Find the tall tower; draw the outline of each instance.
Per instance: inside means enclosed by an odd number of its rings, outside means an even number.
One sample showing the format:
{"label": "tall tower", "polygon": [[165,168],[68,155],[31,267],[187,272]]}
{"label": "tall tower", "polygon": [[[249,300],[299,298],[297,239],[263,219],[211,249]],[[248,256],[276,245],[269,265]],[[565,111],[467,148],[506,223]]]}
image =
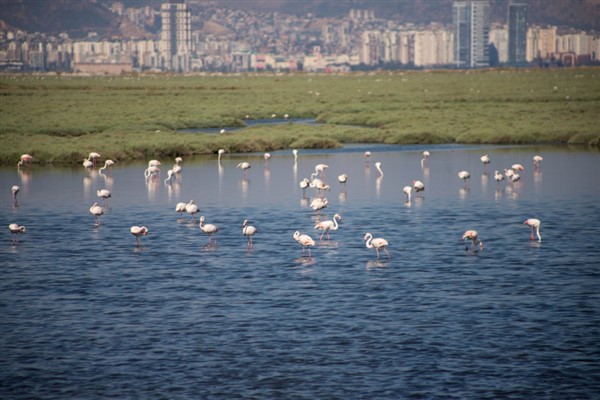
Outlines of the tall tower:
{"label": "tall tower", "polygon": [[454,45],[454,62],[457,67],[482,67],[489,66],[489,29],[490,25],[489,10],[489,5],[488,1],[461,1],[453,3]]}
{"label": "tall tower", "polygon": [[517,3],[511,3],[508,6],[508,60],[509,64],[517,65],[527,63],[527,4]]}
{"label": "tall tower", "polygon": [[169,0],[168,2],[161,5],[161,14],[162,24],[160,46],[162,68],[166,70],[170,70],[178,72],[185,72],[190,69],[191,35],[191,12],[188,8],[184,0]]}

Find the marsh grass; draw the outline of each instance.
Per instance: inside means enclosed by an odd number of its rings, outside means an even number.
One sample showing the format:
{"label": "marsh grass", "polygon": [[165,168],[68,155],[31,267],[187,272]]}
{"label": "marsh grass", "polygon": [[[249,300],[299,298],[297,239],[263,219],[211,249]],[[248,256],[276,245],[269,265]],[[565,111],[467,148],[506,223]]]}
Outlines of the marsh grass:
{"label": "marsh grass", "polygon": [[[9,75],[0,77],[0,163],[14,163],[22,153],[33,154],[37,162],[79,163],[91,151],[96,151],[113,160],[214,153],[220,148],[233,152],[269,151],[290,148],[332,148],[347,143],[447,143],[451,142],[504,144],[547,143],[577,143],[600,147],[600,130],[597,126],[600,114],[600,69],[564,69],[560,70],[506,70],[389,72],[341,75],[236,75],[190,76],[153,75],[144,76],[96,77]],[[247,114],[254,119],[270,118],[272,114],[315,119],[323,125],[287,124],[251,127],[224,134],[181,133],[181,128],[242,127]]]}

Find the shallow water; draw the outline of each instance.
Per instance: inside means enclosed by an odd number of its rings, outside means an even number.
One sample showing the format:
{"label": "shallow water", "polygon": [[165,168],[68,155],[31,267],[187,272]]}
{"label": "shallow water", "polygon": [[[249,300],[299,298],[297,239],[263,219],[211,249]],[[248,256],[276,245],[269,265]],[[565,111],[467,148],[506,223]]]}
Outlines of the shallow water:
{"label": "shallow water", "polygon": [[[170,186],[162,182],[172,161],[163,159],[161,180],[146,183],[143,163],[117,163],[110,176],[84,172],[83,167],[31,167],[19,173],[14,167],[0,169],[1,206],[0,225],[17,222],[28,228],[15,246],[6,227],[0,243],[0,397],[5,398],[377,398],[596,398],[600,392],[600,153],[577,148],[432,146],[427,168],[420,168],[422,146],[372,146],[353,146],[333,151],[300,151],[297,164],[289,151],[274,152],[267,168],[261,154],[224,155],[220,167],[215,157],[184,158],[182,175]],[[312,188],[305,199],[297,182],[310,175],[317,163],[326,163],[329,206],[317,215],[309,207]],[[211,245],[188,215],[178,216],[174,204],[194,199],[208,223],[218,224],[217,245]],[[319,242],[314,224],[338,212],[343,219],[329,241]],[[520,182],[495,184],[492,173],[518,162],[526,167]],[[114,193],[98,227],[88,210],[103,187]],[[388,239],[391,261],[364,246],[365,232]],[[485,246],[482,252],[466,251],[461,236],[466,229],[477,229]],[[424,195],[406,204],[402,188],[418,178],[426,183]],[[318,240],[309,259],[291,236],[296,229]],[[531,216],[542,220],[542,242],[529,240],[530,229],[522,223]],[[246,217],[259,230],[249,251],[241,231]],[[145,224],[150,230],[139,249],[128,227]],[[253,165],[245,179],[237,164],[247,159]],[[344,172],[350,176],[344,193],[335,177]],[[10,186],[19,184],[18,207],[12,205]],[[472,173],[466,187],[456,174],[463,168]],[[535,153],[545,157],[538,171],[534,171],[531,159]],[[487,152],[492,160],[486,171],[478,158]],[[385,175],[379,179],[374,162],[380,161]],[[373,152],[368,165],[362,155],[366,148]]]}

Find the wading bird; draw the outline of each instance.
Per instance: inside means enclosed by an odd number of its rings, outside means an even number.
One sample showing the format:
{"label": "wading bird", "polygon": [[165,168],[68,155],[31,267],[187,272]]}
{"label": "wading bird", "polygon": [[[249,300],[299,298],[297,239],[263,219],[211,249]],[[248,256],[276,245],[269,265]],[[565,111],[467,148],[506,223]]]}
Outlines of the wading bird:
{"label": "wading bird", "polygon": [[16,185],[14,185],[13,187],[12,185],[11,192],[12,190],[13,204],[15,206],[17,206],[18,202],[17,199],[17,195],[20,190],[20,187]]}
{"label": "wading bird", "polygon": [[220,163],[222,155],[226,153],[225,149],[219,149],[218,152],[218,160]]}
{"label": "wading bird", "polygon": [[406,198],[406,203],[410,203],[411,202],[411,198],[412,188],[411,186],[405,186],[403,189],[404,194],[405,192]]}
{"label": "wading bird", "polygon": [[320,238],[321,242],[322,241],[324,233],[325,235],[326,232],[328,240],[330,240],[330,236],[329,231],[332,230],[334,231],[338,229],[339,225],[338,226],[338,221],[343,219],[340,215],[336,213],[333,218],[332,220],[328,220],[322,221],[315,225],[314,229],[317,230],[322,230],[322,231]]}
{"label": "wading bird", "polygon": [[381,162],[377,162],[376,161],[375,166],[379,173],[380,174],[379,177],[383,177],[383,172],[381,166],[382,165]]}
{"label": "wading bird", "polygon": [[251,165],[247,162],[242,162],[237,165],[237,168],[241,168],[243,171],[243,175],[245,179],[247,176],[247,170],[251,168]]}
{"label": "wading bird", "polygon": [[257,230],[254,226],[248,225],[248,221],[246,218],[243,223],[243,227],[242,231],[243,235],[248,237],[248,242],[247,246],[249,249],[253,247],[253,237]]}
{"label": "wading bird", "polygon": [[424,191],[425,189],[424,183],[419,180],[414,180],[413,182],[413,186],[415,190],[416,193],[418,194]]}
{"label": "wading bird", "polygon": [[430,152],[428,151],[423,151],[423,159],[421,161],[421,167],[423,168],[425,165],[425,163],[428,163],[428,159],[430,155]]}
{"label": "wading bird", "polygon": [[[471,249],[473,250],[477,242],[478,236],[478,232],[475,230],[468,230],[463,234],[462,239],[464,241],[471,240]],[[484,249],[483,248],[483,242],[480,240],[478,241],[480,250]],[[468,245],[466,248],[465,246],[465,251],[469,250],[468,249]]]}
{"label": "wading bird", "polygon": [[22,165],[29,163],[33,160],[33,157],[31,155],[27,154],[22,154],[24,155],[21,155],[17,165],[19,167]]}
{"label": "wading bird", "polygon": [[467,179],[471,178],[470,177],[470,173],[467,171],[463,171],[465,170],[458,172],[458,177],[464,181],[464,185],[466,188],[467,184]]}
{"label": "wading bird", "polygon": [[100,189],[102,190],[97,190],[97,196],[103,198],[104,203],[104,207],[107,207],[108,205],[108,201],[107,199],[112,197],[112,194],[110,190],[106,189]]}
{"label": "wading bird", "polygon": [[373,238],[371,233],[367,232],[364,237],[365,243],[367,248],[372,248],[376,249],[377,259],[380,259],[379,250],[383,250],[387,255],[389,260],[391,258],[389,253],[387,249],[388,243],[387,239],[379,238]]}
{"label": "wading bird", "polygon": [[217,241],[217,239],[213,236],[218,232],[218,228],[216,225],[212,224],[206,224],[204,223],[205,219],[205,217],[201,215],[199,225],[200,229],[204,234],[208,236],[208,244],[211,244],[211,239],[215,245]]}
{"label": "wading bird", "polygon": [[490,162],[490,158],[487,154],[480,157],[481,162],[484,164],[484,169],[487,169],[487,166]]}
{"label": "wading bird", "polygon": [[98,172],[101,173],[102,173],[103,170],[108,169],[110,173],[112,170],[112,166],[115,164],[113,160],[108,159],[106,160],[105,161],[104,166],[100,168]]}
{"label": "wading bird", "polygon": [[293,237],[302,247],[302,255],[304,256],[306,247],[308,250],[308,257],[312,259],[310,247],[315,245],[315,241],[308,235],[304,234],[300,234],[300,232],[296,231],[293,236]]}
{"label": "wading bird", "polygon": [[328,202],[327,198],[316,198],[310,203],[310,208],[317,212],[318,212],[322,209],[327,207],[328,203]]}
{"label": "wading bird", "polygon": [[191,214],[192,218],[192,222],[195,218],[195,214],[199,212],[199,208],[194,202],[194,200],[190,200],[190,202],[186,204],[186,205],[185,209],[188,214]]}
{"label": "wading bird", "polygon": [[93,167],[93,162],[88,159],[84,159],[82,164],[86,169],[89,168]]}
{"label": "wading bird", "polygon": [[24,226],[20,226],[15,223],[11,223],[8,227],[11,232],[12,236],[12,244],[18,244],[19,242],[19,235],[25,233],[26,231],[26,227]]}
{"label": "wading bird", "polygon": [[348,179],[348,175],[344,173],[338,176],[338,181],[339,181],[343,191],[346,187],[346,183]]}
{"label": "wading bird", "polygon": [[530,240],[534,240],[534,231],[535,229],[538,238],[538,242],[541,242],[540,227],[541,223],[540,219],[530,218],[523,223],[531,227],[531,231]]}
{"label": "wading bird", "polygon": [[95,216],[96,220],[96,226],[100,225],[100,216],[103,215],[104,211],[103,211],[102,207],[99,206],[98,203],[94,203],[90,208],[89,210],[91,214]]}
{"label": "wading bird", "polygon": [[90,154],[89,152],[88,158],[91,162],[92,161],[94,167],[96,164],[96,160],[100,158],[101,157],[99,153],[95,152],[91,152]]}
{"label": "wading bird", "polygon": [[181,218],[184,211],[185,213],[186,211],[186,209],[187,203],[183,202],[180,202],[176,204],[175,211],[179,213],[180,215]]}
{"label": "wading bird", "polygon": [[533,158],[534,164],[534,168],[539,168],[539,166],[540,162],[544,159],[541,156],[537,155],[536,154]]}
{"label": "wading bird", "polygon": [[505,179],[503,175],[497,170],[495,171],[495,175],[494,177],[496,181],[498,184]]}
{"label": "wading bird", "polygon": [[303,180],[299,182],[299,185],[300,187],[303,191],[303,196],[307,195],[305,194],[306,190],[310,185],[310,181],[306,178],[303,179]]}
{"label": "wading bird", "polygon": [[136,237],[137,247],[141,247],[141,236],[146,236],[148,233],[148,229],[144,226],[132,226],[130,229],[131,234],[135,236]]}

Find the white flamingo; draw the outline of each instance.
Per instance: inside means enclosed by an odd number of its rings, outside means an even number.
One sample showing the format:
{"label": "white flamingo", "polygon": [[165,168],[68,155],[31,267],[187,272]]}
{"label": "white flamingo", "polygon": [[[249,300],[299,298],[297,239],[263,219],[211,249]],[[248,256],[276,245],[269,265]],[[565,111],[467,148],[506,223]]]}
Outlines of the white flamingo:
{"label": "white flamingo", "polygon": [[214,244],[216,244],[217,239],[213,236],[218,232],[218,228],[216,225],[212,224],[204,224],[205,218],[206,217],[202,216],[200,218],[199,226],[201,231],[208,236],[208,243],[210,244],[212,239]]}
{"label": "white flamingo", "polygon": [[170,184],[172,179],[173,179],[175,175],[175,171],[174,173],[173,169],[169,169],[167,172],[167,177],[164,181],[164,184]]}
{"label": "white flamingo", "polygon": [[8,227],[8,228],[11,232],[12,236],[12,244],[18,244],[19,242],[19,234],[22,234],[26,232],[26,227],[24,226],[19,226],[19,225],[15,223],[11,223]]}
{"label": "white flamingo", "polygon": [[539,168],[539,165],[540,163],[543,159],[544,158],[538,155],[533,156],[534,166],[535,169]]}
{"label": "white flamingo", "polygon": [[101,173],[102,173],[103,170],[109,169],[109,171],[112,171],[112,166],[116,163],[112,160],[109,159],[105,160],[104,166],[100,168],[98,172]]}
{"label": "white flamingo", "polygon": [[96,164],[96,160],[100,158],[101,157],[99,153],[95,152],[90,152],[88,156],[88,158],[91,162],[92,161],[94,167]]}
{"label": "white flamingo", "polygon": [[421,167],[423,168],[425,165],[425,163],[428,163],[428,159],[430,155],[430,152],[428,151],[423,151],[423,159],[421,161]]}
{"label": "white flamingo", "polygon": [[412,187],[410,186],[405,186],[403,189],[403,191],[406,195],[406,203],[410,203],[411,201]]}
{"label": "white flamingo", "polygon": [[199,208],[194,202],[194,200],[190,200],[190,202],[186,204],[186,205],[185,209],[188,214],[191,214],[192,218],[192,222],[195,218],[195,214],[199,212]]}
{"label": "white flamingo", "polygon": [[148,229],[144,226],[132,226],[130,229],[130,233],[136,237],[137,247],[141,247],[141,236],[146,236],[148,233]]}
{"label": "white flamingo", "polygon": [[369,164],[371,155],[371,151],[366,151],[364,152],[365,162],[367,164]]}
{"label": "white flamingo", "polygon": [[491,161],[489,155],[488,156],[487,154],[480,157],[481,162],[484,164],[484,168],[487,168],[487,166]]}
{"label": "white flamingo", "polygon": [[185,213],[186,211],[186,206],[189,204],[184,202],[180,202],[176,204],[175,211],[179,213],[180,215],[181,218],[184,211]]}
{"label": "white flamingo", "polygon": [[303,180],[299,182],[299,185],[300,187],[303,191],[303,196],[307,195],[306,194],[306,190],[310,185],[310,181],[306,178],[303,179]]}
{"label": "white flamingo", "polygon": [[424,191],[425,190],[425,186],[423,182],[419,180],[414,180],[413,182],[413,186],[414,188],[416,193],[418,194]]}
{"label": "white flamingo", "polygon": [[82,164],[86,169],[88,168],[92,168],[93,166],[93,162],[88,159],[84,159]]}
{"label": "white flamingo", "polygon": [[222,155],[226,153],[225,149],[219,149],[218,152],[218,162],[220,163],[222,156]]}
{"label": "white flamingo", "polygon": [[326,232],[328,239],[329,240],[330,240],[330,236],[329,231],[331,230],[335,231],[339,228],[338,221],[343,219],[340,215],[336,213],[333,218],[332,220],[328,220],[322,221],[316,224],[314,228],[316,230],[322,230],[322,231],[320,238],[321,242],[323,238],[323,236]]}
{"label": "white flamingo", "polygon": [[16,185],[15,185],[11,188],[13,200],[13,205],[15,205],[16,206],[18,202],[17,199],[17,194],[19,193],[20,189],[20,187]]}
{"label": "white flamingo", "polygon": [[329,168],[328,167],[328,165],[324,164],[317,164],[315,167],[315,173],[323,178],[325,177],[325,169]]}
{"label": "white flamingo", "polygon": [[327,207],[328,203],[328,202],[327,198],[316,198],[311,202],[310,207],[312,209],[317,212],[318,212],[322,209]]}
{"label": "white flamingo", "polygon": [[293,237],[302,247],[302,255],[304,256],[306,247],[308,250],[308,257],[312,259],[310,247],[315,245],[315,241],[308,235],[304,234],[300,234],[300,232],[296,231],[293,236]]}
{"label": "white flamingo", "polygon": [[246,218],[243,223],[243,227],[242,231],[243,235],[248,237],[248,242],[247,247],[252,249],[253,245],[253,236],[257,233],[257,229],[253,226],[252,225],[248,225],[248,221]]}
{"label": "white flamingo", "polygon": [[458,173],[458,177],[464,181],[464,185],[466,188],[467,184],[467,179],[471,178],[470,177],[470,173],[467,171],[463,170]]}
{"label": "white flamingo", "polygon": [[103,215],[104,211],[103,211],[102,207],[99,206],[98,203],[94,203],[90,208],[89,210],[91,214],[95,216],[96,220],[96,226],[100,225],[100,216]]}
{"label": "white flamingo", "polygon": [[348,179],[348,175],[344,173],[338,176],[338,181],[339,181],[341,186],[344,191],[346,187],[346,183]]}
{"label": "white flamingo", "polygon": [[376,161],[375,166],[379,173],[380,174],[379,177],[383,177],[384,174],[383,173],[381,166],[382,165],[381,162],[377,162]]}
{"label": "white flamingo", "polygon": [[237,168],[241,168],[243,171],[243,176],[246,177],[247,177],[247,170],[251,168],[251,165],[247,162],[242,162],[237,165]]}
{"label": "white flamingo", "polygon": [[541,223],[540,219],[530,218],[523,223],[531,227],[531,231],[530,240],[534,240],[534,231],[535,229],[538,238],[538,242],[541,242],[540,227]]}
{"label": "white flamingo", "polygon": [[108,199],[112,197],[112,194],[110,190],[106,189],[100,189],[102,190],[97,190],[97,196],[103,198],[104,202],[104,207],[107,207],[108,203]]}
{"label": "white flamingo", "polygon": [[298,151],[297,149],[293,149],[292,152],[294,156],[294,161],[296,164],[298,157]]}
{"label": "white flamingo", "polygon": [[497,170],[495,171],[495,175],[494,177],[496,181],[498,184],[505,179],[503,175]]}
{"label": "white flamingo", "polygon": [[373,235],[371,233],[367,232],[364,237],[365,243],[367,248],[373,248],[376,250],[377,258],[378,259],[380,258],[379,254],[379,250],[383,250],[387,255],[389,260],[391,258],[389,253],[387,249],[388,243],[387,239],[379,238],[373,238]]}

